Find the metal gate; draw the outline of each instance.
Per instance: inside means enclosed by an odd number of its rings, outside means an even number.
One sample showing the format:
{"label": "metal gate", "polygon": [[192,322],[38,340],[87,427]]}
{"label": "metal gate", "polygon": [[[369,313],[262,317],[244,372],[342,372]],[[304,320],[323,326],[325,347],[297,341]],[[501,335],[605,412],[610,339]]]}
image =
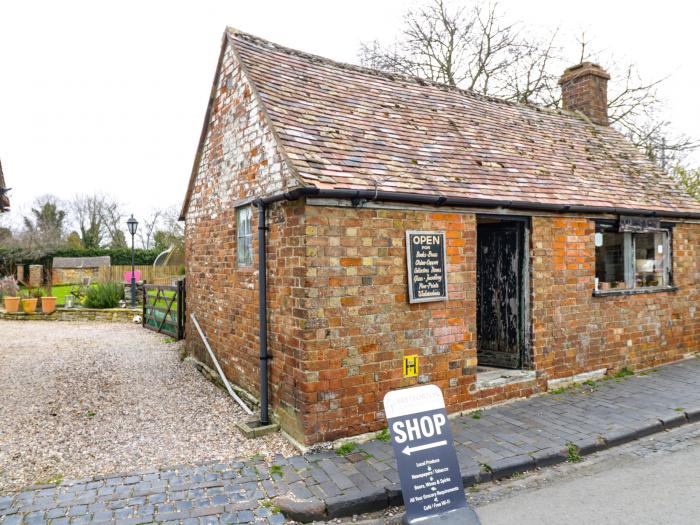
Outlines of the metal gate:
{"label": "metal gate", "polygon": [[177,281],[176,285],[169,286],[165,285],[154,285],[144,284],[143,289],[143,310],[142,321],[143,327],[161,333],[166,334],[178,340],[183,339],[185,331],[185,279]]}

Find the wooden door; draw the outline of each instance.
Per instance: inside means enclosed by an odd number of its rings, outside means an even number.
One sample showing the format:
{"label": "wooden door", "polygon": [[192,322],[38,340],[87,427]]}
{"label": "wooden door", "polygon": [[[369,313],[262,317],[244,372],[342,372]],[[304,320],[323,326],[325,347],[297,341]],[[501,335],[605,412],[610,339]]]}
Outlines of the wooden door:
{"label": "wooden door", "polygon": [[502,222],[477,225],[477,356],[479,365],[509,368],[519,368],[522,364],[522,264],[522,244],[524,224],[520,222]]}

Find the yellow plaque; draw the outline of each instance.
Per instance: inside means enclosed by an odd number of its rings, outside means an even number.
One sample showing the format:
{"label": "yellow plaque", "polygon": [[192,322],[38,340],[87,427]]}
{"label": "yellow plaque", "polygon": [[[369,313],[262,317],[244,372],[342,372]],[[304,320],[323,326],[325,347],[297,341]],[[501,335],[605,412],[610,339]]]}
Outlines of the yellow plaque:
{"label": "yellow plaque", "polygon": [[403,361],[403,373],[404,377],[414,377],[418,376],[419,372],[418,355],[411,355],[409,356],[404,356]]}

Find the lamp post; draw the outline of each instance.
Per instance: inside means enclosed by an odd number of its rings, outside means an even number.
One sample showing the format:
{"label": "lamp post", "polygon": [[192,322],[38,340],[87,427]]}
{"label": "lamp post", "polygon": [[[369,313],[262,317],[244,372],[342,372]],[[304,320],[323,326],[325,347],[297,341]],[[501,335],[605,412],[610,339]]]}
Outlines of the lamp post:
{"label": "lamp post", "polygon": [[131,265],[132,269],[131,274],[131,307],[135,309],[136,303],[136,283],[134,267],[135,265],[134,236],[137,230],[138,222],[133,216],[133,215],[128,219],[127,224],[129,232],[132,238],[131,255]]}

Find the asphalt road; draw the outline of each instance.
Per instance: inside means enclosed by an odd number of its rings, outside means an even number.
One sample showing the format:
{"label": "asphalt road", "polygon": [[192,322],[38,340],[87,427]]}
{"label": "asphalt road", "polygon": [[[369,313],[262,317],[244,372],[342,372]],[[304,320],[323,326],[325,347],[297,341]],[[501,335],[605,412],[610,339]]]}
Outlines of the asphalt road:
{"label": "asphalt road", "polygon": [[623,451],[610,453],[595,460],[566,466],[548,480],[526,480],[518,487],[505,487],[501,494],[486,493],[481,497],[496,500],[479,504],[480,495],[474,494],[482,525],[516,524],[520,525],[573,524],[700,524],[700,432],[693,428],[666,433],[646,442],[633,444]]}

